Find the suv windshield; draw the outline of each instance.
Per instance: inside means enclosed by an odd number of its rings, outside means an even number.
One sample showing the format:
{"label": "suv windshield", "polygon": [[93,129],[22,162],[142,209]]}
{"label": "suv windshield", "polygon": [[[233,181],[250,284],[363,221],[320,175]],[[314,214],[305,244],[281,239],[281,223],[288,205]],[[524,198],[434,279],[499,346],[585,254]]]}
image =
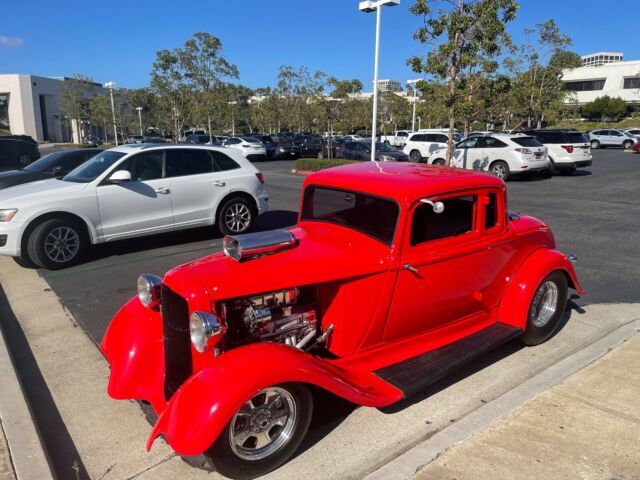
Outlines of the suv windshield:
{"label": "suv windshield", "polygon": [[376,239],[390,246],[393,242],[399,211],[398,205],[392,200],[372,196],[361,193],[323,187],[311,186],[305,189],[301,220],[307,220],[328,222],[344,226],[363,233]]}
{"label": "suv windshield", "polygon": [[61,180],[79,183],[88,183],[94,180],[98,177],[114,164],[118,160],[123,157],[126,153],[113,151],[103,151],[83,164],[78,167],[61,179]]}
{"label": "suv windshield", "polygon": [[23,171],[36,172],[44,172],[50,170],[59,158],[65,155],[66,151],[57,151],[49,154],[30,164],[22,169]]}

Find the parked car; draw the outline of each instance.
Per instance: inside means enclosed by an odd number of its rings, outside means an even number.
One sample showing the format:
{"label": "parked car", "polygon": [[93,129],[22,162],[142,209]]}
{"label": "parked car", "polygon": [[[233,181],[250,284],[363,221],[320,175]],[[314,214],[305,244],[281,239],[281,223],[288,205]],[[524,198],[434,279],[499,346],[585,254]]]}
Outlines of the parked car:
{"label": "parked car", "polygon": [[447,146],[448,140],[448,134],[440,130],[422,130],[410,135],[402,151],[409,157],[412,162],[420,162],[424,159],[428,158],[433,152]]}
{"label": "parked car", "polygon": [[317,172],[304,179],[299,223],[288,229],[225,237],[223,251],[169,271],[163,278],[144,273],[138,280],[138,294],[122,307],[109,326],[100,346],[111,367],[107,393],[114,398],[148,401],[158,416],[146,446],[150,447],[159,435],[180,455],[208,455],[219,473],[232,478],[255,478],[279,467],[295,453],[307,433],[314,406],[309,387],[319,388],[360,406],[386,407],[421,392],[448,373],[514,337],[527,345],[541,345],[561,327],[569,287],[583,294],[570,258],[558,251],[549,226],[532,217],[507,213],[506,187],[500,179],[484,174],[412,164],[363,162]]}
{"label": "parked car", "polygon": [[550,172],[569,173],[575,172],[577,168],[582,168],[592,166],[592,158],[589,140],[581,133],[576,131],[555,129],[540,129],[538,130],[525,130],[523,133],[534,137],[547,148],[548,157],[550,162]]}
{"label": "parked car", "polygon": [[11,187],[40,180],[52,178],[61,178],[80,165],[103,150],[95,148],[88,148],[86,149],[77,149],[57,151],[49,154],[30,164],[19,170],[13,170],[0,172],[0,189]]}
{"label": "parked car", "polygon": [[184,131],[180,139],[182,142],[186,141],[186,138],[192,135],[203,135],[207,134],[206,130],[204,129],[190,129]]}
{"label": "parked car", "polygon": [[635,138],[632,135],[620,130],[614,129],[600,129],[591,131],[588,133],[590,144],[592,149],[604,148],[613,146],[628,149],[632,148],[635,142]]}
{"label": "parked car", "polygon": [[365,141],[366,139],[365,137],[360,135],[354,134],[347,134],[349,135],[344,135],[343,137],[345,141]]}
{"label": "parked car", "polygon": [[[342,158],[354,160],[369,161],[371,160],[371,145],[366,142],[347,142],[341,146],[340,155]],[[378,161],[409,161],[409,157],[401,151],[400,151],[389,145],[381,142],[377,142],[375,159]]]}
{"label": "parked car", "polygon": [[145,136],[143,144],[144,143],[149,143],[160,144],[167,143],[165,139],[165,138],[158,136],[153,135],[149,136]]}
{"label": "parked car", "polygon": [[216,137],[211,137],[207,134],[194,134],[187,137],[186,136],[185,143],[200,145],[222,145],[217,141]]}
{"label": "parked car", "polygon": [[337,144],[333,142],[330,144],[321,137],[314,135],[303,135],[299,136],[296,136],[293,143],[298,147],[299,157],[322,158],[328,158],[330,149],[333,152],[331,156],[335,157],[336,147]]}
{"label": "parked car", "polygon": [[276,145],[274,139],[270,135],[262,134],[252,134],[251,136],[257,139],[265,146],[266,154],[267,158],[270,159],[274,157],[276,149]]}
{"label": "parked car", "polygon": [[145,143],[145,137],[142,135],[129,135],[124,143],[129,144],[134,144]]}
{"label": "parked car", "polygon": [[39,266],[51,269],[64,268],[77,262],[91,244],[215,224],[223,234],[249,231],[256,217],[268,208],[268,196],[264,188],[262,174],[237,151],[224,148],[180,145],[141,145],[121,146],[101,152],[60,179],[53,179],[17,186],[0,192],[0,254],[28,259]]}
{"label": "parked car", "polygon": [[[87,135],[84,139],[84,144],[91,147],[97,147],[103,144],[103,142],[101,139],[94,135]],[[122,140],[119,134],[119,139],[121,143],[123,141]]]}
{"label": "parked car", "polygon": [[8,169],[23,168],[39,158],[40,154],[37,143],[29,136],[0,136],[0,169]]}
{"label": "parked car", "polygon": [[636,139],[636,140],[640,140],[640,128],[633,128],[625,130],[625,133],[630,135]]}
{"label": "parked car", "polygon": [[240,137],[232,137],[225,141],[224,146],[233,149],[240,151],[248,160],[255,161],[266,160],[267,156],[265,147],[258,139],[248,136],[242,136]]}
{"label": "parked car", "polygon": [[640,141],[639,141],[635,143],[633,147],[633,151],[636,153],[640,153]]}
{"label": "parked car", "polygon": [[300,157],[300,152],[298,146],[292,143],[278,142],[275,147],[273,158],[276,159],[296,159]]}
{"label": "parked car", "polygon": [[[467,138],[456,145],[452,155],[452,167],[490,172],[503,180],[508,180],[511,176],[525,173],[548,173],[550,164],[547,154],[547,149],[534,137],[521,134],[514,135],[502,134],[488,136]],[[445,165],[446,147],[434,152],[428,159],[428,163],[436,165]]]}
{"label": "parked car", "polygon": [[406,143],[409,136],[412,132],[409,130],[399,130],[389,135],[381,135],[380,141],[389,145],[396,147],[403,148]]}

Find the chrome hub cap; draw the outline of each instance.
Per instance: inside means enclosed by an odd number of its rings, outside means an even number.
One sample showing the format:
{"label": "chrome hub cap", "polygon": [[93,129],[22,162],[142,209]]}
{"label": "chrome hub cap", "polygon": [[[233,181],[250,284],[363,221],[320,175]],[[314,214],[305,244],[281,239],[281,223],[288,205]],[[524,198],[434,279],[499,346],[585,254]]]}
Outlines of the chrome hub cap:
{"label": "chrome hub cap", "polygon": [[530,316],[533,325],[537,327],[543,327],[552,319],[556,312],[558,300],[558,289],[555,283],[551,281],[546,281],[539,287],[534,296],[531,307]]}
{"label": "chrome hub cap", "polygon": [[29,155],[23,154],[21,154],[18,160],[20,165],[22,166],[26,166],[30,164],[31,163],[31,159]]}
{"label": "chrome hub cap", "polygon": [[225,223],[228,229],[236,233],[246,230],[249,226],[251,218],[251,213],[249,209],[245,204],[240,203],[236,203],[229,206],[225,213]]}
{"label": "chrome hub cap", "polygon": [[500,164],[495,166],[492,169],[492,173],[498,177],[499,178],[503,179],[506,175],[506,170],[504,166]]}
{"label": "chrome hub cap", "polygon": [[287,390],[277,387],[271,387],[260,392],[242,406],[231,421],[231,427],[229,431],[231,449],[239,457],[245,460],[255,461],[268,457],[286,445],[292,436],[296,421],[296,406],[294,398]]}
{"label": "chrome hub cap", "polygon": [[73,229],[69,227],[57,227],[50,232],[45,239],[44,245],[47,257],[54,262],[59,263],[67,262],[76,256],[79,250],[80,244],[80,239],[78,233]]}

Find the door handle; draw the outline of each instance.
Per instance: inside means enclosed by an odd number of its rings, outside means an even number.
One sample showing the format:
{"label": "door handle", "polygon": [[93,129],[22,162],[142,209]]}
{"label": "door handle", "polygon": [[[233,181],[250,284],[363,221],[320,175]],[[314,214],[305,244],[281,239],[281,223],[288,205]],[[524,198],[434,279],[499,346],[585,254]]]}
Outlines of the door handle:
{"label": "door handle", "polygon": [[170,193],[170,189],[163,187],[155,189],[155,193],[162,194],[168,194]]}
{"label": "door handle", "polygon": [[227,184],[223,181],[216,181],[212,183],[214,184],[213,185],[217,187],[223,187]]}
{"label": "door handle", "polygon": [[407,270],[419,276],[419,272],[417,268],[416,268],[412,265],[408,263],[406,263],[403,265],[403,269],[406,270]]}

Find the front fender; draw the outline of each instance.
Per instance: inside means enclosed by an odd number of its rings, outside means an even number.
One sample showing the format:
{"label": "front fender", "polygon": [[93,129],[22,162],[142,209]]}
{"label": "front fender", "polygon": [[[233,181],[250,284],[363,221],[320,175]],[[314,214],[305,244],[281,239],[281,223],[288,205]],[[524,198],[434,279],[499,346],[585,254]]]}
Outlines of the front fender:
{"label": "front fender", "polygon": [[299,382],[315,385],[357,404],[377,407],[389,405],[403,398],[401,391],[367,371],[348,370],[284,344],[260,343],[238,348],[225,353],[215,360],[215,365],[192,375],[172,397],[167,407],[160,415],[147,443],[148,451],[158,435],[163,435],[165,439],[178,454],[189,456],[201,454],[211,446],[238,409],[260,390],[276,384]]}
{"label": "front fender", "polygon": [[563,270],[568,277],[568,284],[581,295],[585,293],[579,283],[573,266],[566,256],[556,250],[545,248],[540,248],[527,257],[515,273],[499,305],[497,320],[523,329],[526,328],[529,306],[535,292],[542,279],[554,270]]}
{"label": "front fender", "polygon": [[121,308],[110,324],[102,340],[101,349],[110,364],[111,369],[107,391],[113,399],[138,399],[150,402],[157,414],[166,407],[163,388],[164,372],[163,328],[160,312],[144,307],[135,296]]}

